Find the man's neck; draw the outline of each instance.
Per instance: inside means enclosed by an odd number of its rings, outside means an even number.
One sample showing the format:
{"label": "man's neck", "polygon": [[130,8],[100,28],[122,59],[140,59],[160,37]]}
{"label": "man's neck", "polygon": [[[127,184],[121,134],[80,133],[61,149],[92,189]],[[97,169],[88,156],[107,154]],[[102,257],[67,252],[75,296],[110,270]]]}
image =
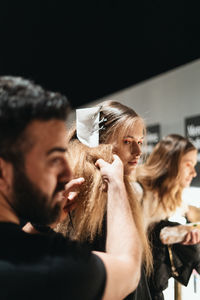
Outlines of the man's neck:
{"label": "man's neck", "polygon": [[0,222],[10,222],[18,224],[20,223],[19,219],[14,212],[12,208],[6,200],[6,199],[1,196],[3,195],[0,195]]}

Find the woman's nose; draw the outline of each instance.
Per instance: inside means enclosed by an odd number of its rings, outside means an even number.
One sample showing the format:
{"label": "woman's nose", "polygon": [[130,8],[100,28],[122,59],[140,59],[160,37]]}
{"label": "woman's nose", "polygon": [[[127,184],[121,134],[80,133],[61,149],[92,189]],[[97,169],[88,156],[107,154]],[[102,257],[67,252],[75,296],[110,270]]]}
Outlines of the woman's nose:
{"label": "woman's nose", "polygon": [[192,171],[193,178],[197,176],[197,173],[194,167]]}
{"label": "woman's nose", "polygon": [[142,153],[140,145],[136,142],[133,142],[131,145],[131,153],[132,155],[141,156]]}

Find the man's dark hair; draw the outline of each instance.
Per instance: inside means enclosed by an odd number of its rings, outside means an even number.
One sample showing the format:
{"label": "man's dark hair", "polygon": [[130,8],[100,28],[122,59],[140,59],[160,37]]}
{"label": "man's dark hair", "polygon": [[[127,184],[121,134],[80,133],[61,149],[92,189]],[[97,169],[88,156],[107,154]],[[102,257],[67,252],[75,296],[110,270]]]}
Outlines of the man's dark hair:
{"label": "man's dark hair", "polygon": [[69,103],[66,97],[60,94],[44,90],[41,86],[37,85],[30,81],[20,77],[4,76],[0,78],[0,157],[1,157],[8,161],[15,162],[17,158],[16,156],[20,146],[24,142],[23,135],[25,129],[30,122],[36,120],[47,121],[51,119],[65,120],[69,111]]}

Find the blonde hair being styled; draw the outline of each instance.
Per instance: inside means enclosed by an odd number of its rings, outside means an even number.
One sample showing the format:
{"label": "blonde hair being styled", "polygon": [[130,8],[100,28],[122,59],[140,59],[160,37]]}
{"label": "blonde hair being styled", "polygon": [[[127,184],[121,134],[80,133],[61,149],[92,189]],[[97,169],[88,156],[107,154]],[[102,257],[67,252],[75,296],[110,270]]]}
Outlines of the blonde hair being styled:
{"label": "blonde hair being styled", "polygon": [[[105,101],[98,104],[100,115],[100,120],[105,120],[101,124],[101,130],[99,130],[99,144],[113,144],[114,152],[117,153],[117,148],[121,143],[128,130],[130,129],[138,123],[143,126],[144,136],[146,132],[144,121],[133,109],[122,104],[116,101]],[[77,139],[76,132],[76,125],[74,125],[71,130],[69,134],[69,140]]]}
{"label": "blonde hair being styled", "polygon": [[[57,226],[56,230],[68,236],[72,239],[82,241],[93,241],[96,235],[101,235],[102,233],[103,219],[106,213],[107,205],[107,193],[105,188],[105,184],[102,179],[100,172],[95,165],[96,160],[101,158],[110,163],[113,161],[113,152],[117,153],[117,144],[121,139],[122,141],[126,131],[130,126],[134,126],[135,122],[140,121],[145,128],[142,118],[137,115],[133,110],[117,102],[111,101],[100,103],[100,119],[105,118],[104,127],[99,133],[100,146],[94,148],[90,148],[82,144],[77,140],[75,127],[73,128],[69,134],[69,158],[75,177],[84,177],[85,181],[81,187],[77,199],[77,206],[72,213],[73,229],[68,218]],[[130,205],[134,220],[140,236],[143,246],[143,256],[147,274],[150,272],[152,264],[152,257],[148,241],[142,221],[140,204],[139,203],[128,176],[124,176],[124,180]]]}
{"label": "blonde hair being styled", "polygon": [[165,212],[171,211],[175,211],[176,208],[181,205],[182,199],[181,197],[183,188],[179,185],[179,171],[181,158],[187,153],[192,150],[196,149],[192,143],[186,138],[180,135],[176,134],[171,134],[162,139],[155,147],[153,151],[148,158],[145,164],[141,165],[137,170],[136,177],[137,177],[137,181],[141,184],[145,191],[153,191],[158,198],[158,206],[163,208]]}

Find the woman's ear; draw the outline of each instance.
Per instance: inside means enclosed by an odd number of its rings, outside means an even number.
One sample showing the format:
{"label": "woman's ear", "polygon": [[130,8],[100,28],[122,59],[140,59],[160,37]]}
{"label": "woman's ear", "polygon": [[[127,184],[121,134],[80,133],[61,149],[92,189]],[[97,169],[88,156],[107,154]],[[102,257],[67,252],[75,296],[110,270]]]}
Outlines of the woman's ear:
{"label": "woman's ear", "polygon": [[13,172],[13,168],[11,163],[7,162],[2,158],[0,156],[0,191],[5,192],[3,193],[8,192],[12,184]]}
{"label": "woman's ear", "polygon": [[117,154],[118,150],[117,144],[115,143],[113,143],[112,146],[112,150],[113,154]]}
{"label": "woman's ear", "polygon": [[103,184],[103,191],[106,192],[108,191],[108,186],[107,182],[104,181]]}

